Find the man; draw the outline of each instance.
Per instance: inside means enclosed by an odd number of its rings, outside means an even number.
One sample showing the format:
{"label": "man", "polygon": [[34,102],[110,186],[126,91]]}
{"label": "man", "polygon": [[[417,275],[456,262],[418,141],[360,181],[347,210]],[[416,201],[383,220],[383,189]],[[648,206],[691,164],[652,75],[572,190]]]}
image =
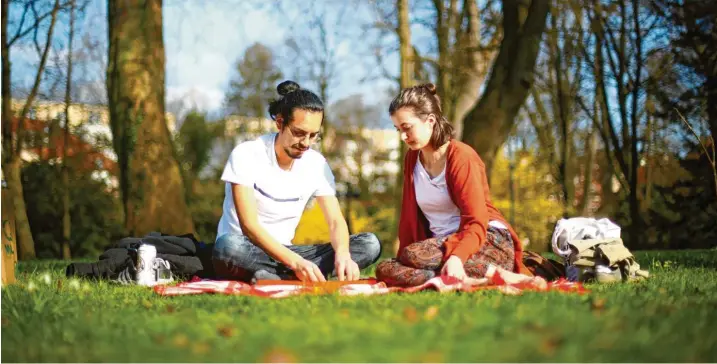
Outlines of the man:
{"label": "man", "polygon": [[[373,233],[365,233],[349,236],[348,229],[335,193],[334,177],[324,157],[308,147],[318,141],[323,118],[323,103],[314,93],[302,89],[293,81],[284,81],[277,88],[281,97],[270,104],[269,112],[279,131],[239,145],[232,151],[221,179],[226,182],[223,212],[218,228],[218,237],[212,254],[216,272],[221,278],[247,280],[270,279],[291,279],[295,277],[303,281],[324,282],[329,273],[333,273],[341,280],[355,280],[359,278],[360,270],[374,263],[381,253],[381,245]],[[295,247],[291,242],[306,204],[313,195],[321,208],[329,228],[331,243]]]}

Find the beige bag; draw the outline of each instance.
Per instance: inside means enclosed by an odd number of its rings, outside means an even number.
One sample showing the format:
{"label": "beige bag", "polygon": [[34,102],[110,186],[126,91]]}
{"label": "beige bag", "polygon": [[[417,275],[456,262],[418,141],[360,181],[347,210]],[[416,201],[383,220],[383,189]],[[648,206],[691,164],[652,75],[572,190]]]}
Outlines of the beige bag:
{"label": "beige bag", "polygon": [[620,271],[619,277],[624,281],[643,279],[649,277],[649,272],[645,270],[641,270],[632,253],[625,247],[621,238],[608,238],[606,239],[597,239],[575,240],[569,243],[572,252],[568,263],[576,267],[581,272],[592,272],[592,275],[599,281],[609,281],[614,279],[606,278],[609,274],[600,274],[600,266],[606,267],[613,271]]}

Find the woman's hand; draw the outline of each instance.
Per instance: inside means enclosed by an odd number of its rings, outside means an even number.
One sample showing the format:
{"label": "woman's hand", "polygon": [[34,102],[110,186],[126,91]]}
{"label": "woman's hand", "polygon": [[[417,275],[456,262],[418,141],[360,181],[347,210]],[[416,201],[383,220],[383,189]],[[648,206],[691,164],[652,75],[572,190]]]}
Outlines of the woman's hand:
{"label": "woman's hand", "polygon": [[446,261],[441,271],[441,275],[445,275],[447,276],[456,278],[462,281],[467,278],[463,263],[456,255],[451,255]]}

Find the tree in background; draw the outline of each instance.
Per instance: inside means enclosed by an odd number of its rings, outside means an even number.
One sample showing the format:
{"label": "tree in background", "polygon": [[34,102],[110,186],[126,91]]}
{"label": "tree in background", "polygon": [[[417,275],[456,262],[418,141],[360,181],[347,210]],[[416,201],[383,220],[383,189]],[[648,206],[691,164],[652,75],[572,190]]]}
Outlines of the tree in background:
{"label": "tree in background", "polygon": [[243,56],[236,64],[236,73],[230,82],[229,89],[225,98],[225,105],[228,111],[237,115],[255,117],[265,117],[269,114],[267,110],[270,102],[277,97],[276,86],[282,81],[283,75],[277,66],[276,61],[271,49],[260,43],[255,43],[246,50]]}
{"label": "tree in background", "polygon": [[177,135],[175,144],[177,147],[178,157],[180,161],[180,166],[184,176],[188,191],[190,191],[194,181],[198,179],[203,170],[207,167],[210,161],[212,146],[220,131],[216,126],[221,126],[219,123],[211,124],[207,122],[206,114],[200,112],[196,110],[191,110],[186,115]]}
{"label": "tree in background", "polygon": [[175,140],[178,158],[187,191],[186,198],[189,209],[196,227],[197,236],[206,241],[214,241],[218,222],[221,216],[222,211],[221,207],[224,196],[224,183],[212,173],[206,173],[210,164],[211,154],[215,144],[223,134],[224,124],[220,122],[208,122],[205,114],[192,109],[185,117]]}
{"label": "tree in background", "polygon": [[72,253],[73,258],[90,258],[94,259],[106,249],[109,243],[123,237],[124,225],[121,201],[116,197],[118,191],[109,187],[104,181],[92,177],[99,171],[93,163],[90,170],[84,162],[87,154],[74,152],[73,156],[66,157],[68,179],[72,181],[67,190],[63,184],[61,173],[56,166],[46,160],[29,163],[23,167],[23,175],[25,179],[24,191],[28,209],[28,217],[39,258],[57,259],[63,257],[65,246],[56,243],[64,240],[63,226],[59,223],[63,218],[65,213],[63,204],[64,194],[69,193],[69,210],[72,229],[68,248]]}
{"label": "tree in background", "polygon": [[114,148],[118,158],[120,183],[124,208],[127,233],[134,236],[140,236],[152,231],[159,231],[170,234],[194,233],[193,222],[184,198],[185,192],[178,163],[174,154],[165,117],[165,59],[162,26],[162,0],[109,0],[108,5],[109,52],[108,54],[107,87]]}
{"label": "tree in background", "polygon": [[[500,40],[501,30],[497,24],[493,25],[491,19],[497,18],[491,8],[491,2],[485,2],[485,9],[480,9],[476,0],[465,0],[461,3],[457,0],[432,0],[435,13],[435,22],[432,28],[437,46],[437,58],[432,58],[425,55],[418,57],[421,61],[435,68],[435,77],[441,99],[444,114],[454,125],[455,135],[459,140],[462,136],[463,120],[467,112],[475,106],[479,96],[479,92],[497,49]],[[488,35],[484,41],[483,34]]]}
{"label": "tree in background", "polygon": [[515,125],[515,119],[529,92],[534,80],[534,70],[550,6],[550,0],[504,0],[502,4],[503,22],[503,36],[498,54],[494,61],[484,90],[477,104],[467,114],[463,124],[463,133],[462,140],[475,149],[486,164],[487,174],[491,173],[492,162],[496,154],[507,138]]}
{"label": "tree in background", "polygon": [[[562,203],[562,216],[567,217],[577,214],[587,215],[588,201],[590,197],[595,162],[596,144],[592,118],[595,114],[593,109],[581,114],[576,96],[580,91],[585,66],[582,50],[585,35],[584,22],[585,15],[583,9],[570,1],[558,1],[551,9],[546,32],[546,40],[539,55],[537,76],[527,103],[524,108],[533,127],[540,147],[535,151],[550,162],[551,176],[560,188],[559,197]],[[584,181],[582,191],[576,191],[575,177]],[[579,202],[576,197],[579,193],[581,197]]]}
{"label": "tree in background", "polygon": [[[24,129],[31,109],[39,91],[52,42],[58,15],[65,3],[55,0],[49,9],[38,10],[38,4],[31,2],[24,4],[22,20],[18,26],[15,34],[11,36],[8,32],[8,14],[10,10],[10,0],[2,0],[2,132],[3,158],[2,163],[3,175],[8,185],[8,189],[15,216],[16,232],[18,245],[19,259],[23,260],[36,258],[35,245],[29,223],[23,189],[22,166],[21,154],[26,143],[27,137]],[[11,74],[10,51],[14,44],[28,35],[34,33],[34,44],[40,61],[37,67],[33,83],[22,108],[15,119],[12,111],[11,102],[12,95],[11,86]],[[39,42],[37,36],[46,25],[46,35],[43,46]],[[32,19],[30,25],[26,27],[24,21],[30,15]]]}

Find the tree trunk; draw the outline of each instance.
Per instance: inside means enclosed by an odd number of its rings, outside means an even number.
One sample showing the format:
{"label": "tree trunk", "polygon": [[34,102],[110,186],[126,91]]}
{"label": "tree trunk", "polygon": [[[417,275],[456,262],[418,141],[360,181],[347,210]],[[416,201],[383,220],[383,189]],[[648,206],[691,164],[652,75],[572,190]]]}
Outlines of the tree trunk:
{"label": "tree trunk", "polygon": [[2,164],[3,173],[7,183],[13,208],[16,227],[16,237],[19,260],[26,260],[35,259],[36,255],[34,243],[26,211],[26,206],[24,198],[21,173],[22,162],[19,155],[14,157]]}
{"label": "tree trunk", "polygon": [[514,125],[514,120],[530,90],[534,80],[534,70],[550,4],[550,0],[531,0],[527,15],[525,1],[503,1],[503,20],[504,36],[499,52],[492,69],[484,92],[477,104],[467,115],[464,122],[462,139],[476,150],[486,164],[487,173],[490,174],[495,154],[509,135]]}
{"label": "tree trunk", "polygon": [[[413,50],[411,42],[411,36],[409,14],[409,0],[397,0],[398,18],[398,26],[397,30],[400,44],[400,89],[411,87],[413,83],[414,73]],[[403,172],[401,167],[399,169],[396,176],[394,201],[395,211],[395,231],[397,231],[401,208],[403,179]],[[398,163],[399,167],[403,166],[403,161],[406,150],[405,143],[401,140],[399,134],[399,150]],[[392,251],[396,254],[398,247],[398,240],[396,237]]]}
{"label": "tree trunk", "polygon": [[70,194],[69,173],[67,159],[67,152],[69,145],[71,123],[70,118],[71,92],[73,63],[73,46],[75,18],[75,4],[73,0],[70,6],[69,39],[68,41],[67,72],[65,96],[65,122],[63,134],[62,160],[61,167],[61,176],[63,189],[62,204],[63,211],[62,220],[62,243],[61,245],[62,259],[71,260],[71,250],[70,246],[71,236]]}
{"label": "tree trunk", "polygon": [[596,146],[596,139],[594,127],[592,127],[587,137],[586,146],[586,150],[587,154],[585,166],[582,196],[579,209],[582,216],[587,216],[589,212],[590,199],[592,190],[593,170],[593,166],[595,162]]}
{"label": "tree trunk", "polygon": [[11,65],[9,57],[9,41],[7,37],[7,13],[9,6],[9,0],[2,0],[2,7],[2,100],[3,109],[2,113],[3,123],[3,159],[2,168],[9,190],[14,209],[19,257],[22,260],[34,259],[36,256],[34,242],[28,220],[23,190],[21,172],[22,164],[21,155],[24,139],[24,128],[25,120],[38,92],[48,55],[60,5],[59,0],[55,0],[46,36],[46,41],[31,90],[21,111],[18,118],[15,132],[12,131],[11,92],[10,85]]}
{"label": "tree trunk", "polygon": [[715,193],[715,203],[717,203],[717,66],[714,66],[708,69],[711,73],[706,76],[705,86],[707,93],[707,110],[708,120],[711,136],[711,147],[707,152],[708,161],[711,159],[711,167],[713,174]]}
{"label": "tree trunk", "polygon": [[631,244],[636,247],[639,243],[638,237],[641,236],[642,224],[642,218],[640,212],[638,182],[638,173],[640,165],[640,156],[638,152],[638,125],[640,122],[638,107],[639,96],[641,92],[641,75],[643,63],[642,38],[642,33],[639,15],[639,10],[640,6],[638,0],[632,0],[632,9],[635,45],[636,50],[634,55],[635,59],[635,78],[632,88],[632,98],[630,126],[630,132],[631,136],[630,141],[631,166],[630,175],[630,196],[629,200],[631,220]]}
{"label": "tree trunk", "polygon": [[654,128],[654,120],[648,111],[646,118],[645,142],[644,151],[644,155],[646,162],[644,168],[645,172],[644,195],[641,206],[641,212],[648,212],[652,204],[653,177],[654,171],[653,165],[654,161],[652,156],[653,152]]}
{"label": "tree trunk", "polygon": [[[455,97],[455,102],[449,115],[453,122],[456,138],[461,139],[463,134],[463,127],[464,120],[467,114],[476,104],[478,100],[480,88],[485,79],[487,69],[486,62],[487,57],[480,49],[480,17],[476,0],[465,0],[464,7],[467,19],[466,44],[469,49],[459,49],[458,52],[466,52],[467,54],[460,58],[464,59],[466,64],[461,66],[458,72],[462,77],[456,77],[460,82],[454,82],[454,87],[458,87]],[[492,42],[498,38],[495,35]]]}
{"label": "tree trunk", "polygon": [[108,56],[107,85],[114,148],[118,157],[120,183],[124,207],[126,233],[135,236],[140,236],[152,231],[159,231],[170,234],[194,233],[193,222],[185,201],[184,187],[177,161],[173,154],[170,137],[165,118],[164,90],[165,84],[165,59],[162,28],[162,0],[108,0],[109,52]]}
{"label": "tree trunk", "polygon": [[707,93],[707,110],[709,126],[713,142],[713,143],[717,142],[717,67],[712,67],[710,71],[714,74],[706,76],[706,81],[705,86]]}
{"label": "tree trunk", "polygon": [[623,144],[621,144],[616,131],[612,113],[613,109],[611,105],[607,89],[607,73],[604,66],[605,61],[603,48],[605,40],[605,35],[602,17],[602,8],[599,1],[594,1],[595,14],[591,22],[591,29],[593,29],[595,38],[595,52],[594,70],[595,86],[596,92],[600,95],[597,99],[597,103],[600,107],[600,124],[598,128],[601,132],[601,135],[607,156],[613,173],[620,183],[623,193],[629,193],[629,187],[626,179],[628,175],[628,166],[623,151]]}
{"label": "tree trunk", "polygon": [[554,9],[551,13],[551,31],[548,38],[550,53],[551,64],[553,67],[551,74],[554,75],[554,86],[555,90],[553,106],[553,115],[557,116],[559,129],[560,141],[560,157],[558,165],[559,176],[558,180],[561,186],[562,192],[563,218],[569,217],[572,211],[574,199],[573,193],[574,189],[572,178],[569,170],[569,165],[572,155],[570,127],[571,127],[570,112],[567,99],[566,91],[568,80],[565,79],[565,72],[563,59],[565,47],[561,48],[558,39],[558,33],[564,30],[559,28],[558,23],[558,9]]}

